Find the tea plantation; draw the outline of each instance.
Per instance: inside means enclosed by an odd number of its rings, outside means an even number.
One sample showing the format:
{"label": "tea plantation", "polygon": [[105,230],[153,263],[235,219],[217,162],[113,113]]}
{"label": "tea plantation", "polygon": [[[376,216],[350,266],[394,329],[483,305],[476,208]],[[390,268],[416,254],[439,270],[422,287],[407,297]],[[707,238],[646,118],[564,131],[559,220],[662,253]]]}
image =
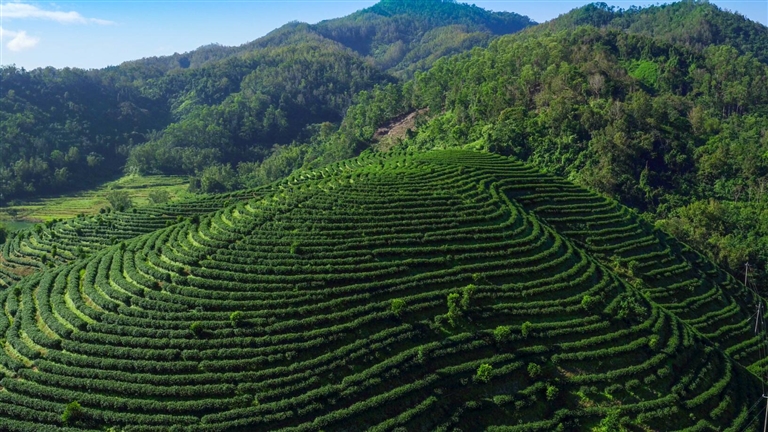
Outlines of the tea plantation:
{"label": "tea plantation", "polygon": [[[759,354],[765,339],[751,330],[758,297],[695,252],[652,229],[620,205],[509,158],[465,151],[438,151],[420,154],[366,155],[255,191],[54,224],[13,238],[3,249],[0,334],[4,335],[0,357],[0,429],[15,431],[94,430],[161,431],[480,430],[503,431],[600,430],[757,430],[762,374],[767,365]],[[41,258],[59,260],[61,265],[23,277],[31,268],[46,267]]]}

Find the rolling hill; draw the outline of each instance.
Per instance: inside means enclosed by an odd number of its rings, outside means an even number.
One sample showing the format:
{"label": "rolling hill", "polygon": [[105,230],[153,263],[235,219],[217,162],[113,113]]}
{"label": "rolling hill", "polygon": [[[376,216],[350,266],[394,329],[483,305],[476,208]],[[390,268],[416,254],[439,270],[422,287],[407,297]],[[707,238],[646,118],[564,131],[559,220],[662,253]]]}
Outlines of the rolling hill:
{"label": "rolling hill", "polygon": [[32,275],[0,294],[5,313],[0,325],[6,341],[0,354],[0,419],[9,430],[169,430],[409,430],[416,429],[511,430],[724,429],[740,430],[752,427],[754,402],[761,400],[760,380],[743,366],[760,373],[759,341],[746,330],[757,298],[701,256],[646,226],[620,205],[510,158],[468,151],[439,151],[423,153],[370,154],[289,178],[262,194],[97,251],[86,259]]}

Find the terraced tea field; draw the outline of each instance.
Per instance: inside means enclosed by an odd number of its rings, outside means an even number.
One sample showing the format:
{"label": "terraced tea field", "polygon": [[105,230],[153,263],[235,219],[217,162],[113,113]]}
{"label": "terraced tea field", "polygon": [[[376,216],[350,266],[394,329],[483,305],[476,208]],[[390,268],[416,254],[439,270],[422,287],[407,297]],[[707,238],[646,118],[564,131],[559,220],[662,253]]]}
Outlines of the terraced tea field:
{"label": "terraced tea field", "polygon": [[62,221],[41,224],[15,234],[0,249],[0,289],[9,287],[22,278],[38,270],[68,262],[122,241],[177,223],[186,218],[208,213],[238,200],[243,196],[252,196],[261,194],[260,189],[245,192],[204,197],[162,205],[141,207],[125,212],[113,212],[88,216],[83,215]]}
{"label": "terraced tea field", "polygon": [[[746,331],[755,304],[761,300],[698,255],[639,222],[619,206],[516,161],[483,153],[445,151],[414,155],[366,156],[234,197],[214,197],[169,209],[110,215],[111,228],[96,229],[100,222],[81,221],[83,232],[66,238],[70,248],[89,237],[91,257],[66,264],[77,252],[68,249],[59,266],[18,280],[6,275],[8,288],[1,292],[3,349],[0,353],[0,426],[12,431],[83,430],[167,431],[338,430],[482,430],[503,431],[614,430],[619,423],[634,430],[755,430],[756,402],[762,401],[758,376],[763,366],[754,350],[760,341]],[[71,222],[15,239],[3,249],[7,261],[27,259],[31,269],[76,222]],[[110,239],[123,217],[139,237]]]}

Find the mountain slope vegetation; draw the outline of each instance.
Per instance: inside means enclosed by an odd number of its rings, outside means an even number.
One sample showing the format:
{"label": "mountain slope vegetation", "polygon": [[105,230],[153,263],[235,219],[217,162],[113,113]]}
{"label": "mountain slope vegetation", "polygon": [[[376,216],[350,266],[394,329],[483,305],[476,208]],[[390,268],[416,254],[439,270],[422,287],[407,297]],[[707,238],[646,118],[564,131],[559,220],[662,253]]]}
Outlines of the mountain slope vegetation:
{"label": "mountain slope vegetation", "polygon": [[[765,28],[700,1],[621,10],[594,3],[548,23],[505,37],[533,23],[525,18],[441,0],[385,1],[349,16],[316,24],[291,23],[254,42],[236,48],[210,46],[182,55],[145,59],[98,71],[2,68],[2,79],[14,87],[0,98],[1,132],[15,141],[0,150],[14,162],[0,168],[0,200],[73,185],[84,168],[192,175],[192,189],[218,193],[178,202],[50,222],[9,235],[0,252],[0,429],[15,431],[488,430],[493,431],[754,430],[768,370],[761,291],[736,279],[746,259],[753,263],[748,278],[764,288],[768,282],[768,69],[764,61]],[[380,147],[374,141],[382,125],[396,125],[404,118],[414,126]]]}
{"label": "mountain slope vegetation", "polygon": [[[11,67],[3,68],[3,84],[8,93],[2,98],[3,134],[0,140],[4,163],[0,170],[0,194],[9,199],[42,190],[49,191],[71,188],[84,172],[97,182],[100,177],[82,167],[109,169],[95,171],[105,173],[119,171],[128,159],[128,170],[134,172],[192,174],[212,164],[235,160],[258,160],[276,144],[289,143],[301,135],[309,124],[339,120],[354,94],[375,84],[395,81],[342,47],[306,34],[296,34],[291,45],[257,51],[250,56],[234,58],[202,68],[134,82],[116,72],[40,69],[28,72]],[[72,79],[57,87],[58,75]],[[78,87],[67,83],[79,80],[87,83]],[[111,81],[119,81],[120,87],[112,86]]]}
{"label": "mountain slope vegetation", "polygon": [[428,112],[401,145],[412,150],[466,146],[516,156],[615,198],[639,210],[684,241],[689,241],[737,275],[749,259],[763,288],[766,284],[768,237],[765,225],[768,140],[768,68],[750,55],[741,56],[734,47],[713,45],[702,52],[641,35],[586,26],[567,32],[518,34],[497,39],[489,47],[438,62],[432,69],[409,82],[368,92],[349,110],[340,130],[326,139],[326,147],[362,148],[385,120],[417,109]]}
{"label": "mountain slope vegetation", "polygon": [[[513,197],[527,189],[536,194],[554,189],[549,177],[529,165],[485,153],[445,151],[411,155],[365,156],[291,178],[274,191],[99,251],[90,258],[31,276],[0,295],[6,313],[0,323],[6,342],[0,356],[4,377],[0,382],[0,418],[9,430],[98,430],[109,426],[123,430],[166,430],[171,426],[200,431],[245,430],[447,428],[502,430],[613,430],[617,427],[749,429],[752,400],[760,395],[759,381],[698,331],[659,306],[525,208]],[[575,213],[566,206],[556,213],[569,217]]]}
{"label": "mountain slope vegetation", "polygon": [[535,23],[514,13],[494,13],[452,1],[430,0],[407,2],[387,0],[350,16],[313,25],[291,23],[255,41],[235,48],[208,46],[192,52],[168,57],[143,59],[100,70],[88,71],[50,68],[27,71],[12,66],[2,67],[3,92],[0,96],[0,201],[58,192],[84,186],[82,175],[88,173],[88,184],[96,184],[124,167],[130,172],[196,175],[199,181],[226,177],[238,163],[245,162],[241,171],[274,178],[268,169],[260,169],[259,163],[276,149],[298,140],[305,142],[325,124],[340,122],[355,93],[397,80],[391,73],[404,77],[429,67],[438,58],[486,45],[494,36],[515,32]]}

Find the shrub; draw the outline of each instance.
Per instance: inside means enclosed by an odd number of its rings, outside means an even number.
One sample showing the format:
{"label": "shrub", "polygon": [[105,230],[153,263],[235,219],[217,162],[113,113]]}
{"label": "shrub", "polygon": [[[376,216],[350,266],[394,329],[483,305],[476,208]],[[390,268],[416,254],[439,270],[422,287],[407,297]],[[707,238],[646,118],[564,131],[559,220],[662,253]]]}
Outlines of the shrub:
{"label": "shrub", "polygon": [[460,305],[463,311],[467,311],[469,308],[471,297],[474,292],[476,288],[474,284],[467,285],[462,291],[462,297]]}
{"label": "shrub", "polygon": [[78,401],[73,401],[66,405],[63,413],[61,417],[61,420],[65,425],[70,424],[75,422],[83,417],[83,410],[81,406]]}
{"label": "shrub", "polygon": [[546,388],[546,396],[547,400],[551,401],[555,399],[559,393],[559,389],[555,386],[550,384],[548,384]]}
{"label": "shrub", "polygon": [[391,307],[390,307],[392,314],[393,312],[396,316],[400,317],[403,311],[403,310],[406,306],[406,304],[404,300],[397,298],[399,299],[393,299],[391,302]]}
{"label": "shrub", "polygon": [[528,373],[531,378],[534,379],[540,376],[542,372],[542,369],[540,365],[534,363],[530,363],[527,368]]}
{"label": "shrub", "polygon": [[507,341],[511,334],[511,328],[508,326],[497,326],[495,330],[494,331],[494,338],[495,338],[497,342],[502,342]]}
{"label": "shrub", "polygon": [[635,277],[639,276],[638,269],[638,262],[634,260],[633,260],[628,263],[628,268],[630,275],[635,276]]}
{"label": "shrub", "polygon": [[531,331],[533,327],[532,323],[528,321],[526,321],[521,327],[521,333],[524,338],[527,338]]}
{"label": "shrub", "polygon": [[457,293],[450,293],[447,298],[448,312],[447,317],[451,324],[451,325],[455,325],[455,319],[459,317],[460,313],[459,303],[460,295]]}
{"label": "shrub", "polygon": [[114,211],[123,211],[127,210],[133,206],[133,203],[127,191],[114,190],[107,193],[105,197]]}
{"label": "shrub", "polygon": [[659,337],[656,335],[652,335],[648,340],[648,345],[652,350],[656,350],[658,347],[659,341]]}
{"label": "shrub", "polygon": [[148,200],[153,204],[162,204],[166,203],[170,201],[171,197],[169,192],[164,190],[152,190],[148,195]]}
{"label": "shrub", "polygon": [[198,321],[194,321],[196,322],[191,323],[189,328],[195,335],[200,336],[202,335],[203,331],[202,324]]}
{"label": "shrub", "polygon": [[477,382],[487,383],[490,379],[490,375],[493,369],[493,367],[489,364],[484,363],[479,366],[475,378]]}
{"label": "shrub", "polygon": [[243,318],[243,312],[239,311],[235,311],[230,314],[230,320],[232,324],[233,327],[237,327],[242,320]]}

